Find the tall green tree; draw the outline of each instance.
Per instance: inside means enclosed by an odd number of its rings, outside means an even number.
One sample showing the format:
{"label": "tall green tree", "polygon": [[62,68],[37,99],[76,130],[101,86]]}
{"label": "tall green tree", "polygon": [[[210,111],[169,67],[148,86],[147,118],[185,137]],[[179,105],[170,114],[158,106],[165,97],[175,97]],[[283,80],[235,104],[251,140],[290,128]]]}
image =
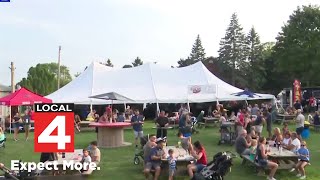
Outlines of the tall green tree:
{"label": "tall green tree", "polygon": [[265,71],[263,57],[263,47],[260,41],[260,38],[254,27],[252,27],[249,32],[246,38],[247,48],[248,57],[247,58],[248,61],[246,70],[245,70],[247,74],[247,80],[251,83],[248,83],[248,88],[254,91],[256,91],[260,90],[262,85],[264,84],[265,78]]}
{"label": "tall green tree", "polygon": [[310,5],[306,6],[298,7],[289,18],[288,22],[282,27],[282,30],[277,37],[277,41],[274,48],[274,52],[273,56],[277,62],[277,66],[280,72],[284,75],[287,80],[286,86],[290,86],[295,78],[300,79],[303,85],[310,86],[320,85],[320,79],[315,77],[318,77],[318,73],[320,64],[320,11],[319,6],[314,6]]}
{"label": "tall green tree", "polygon": [[[56,70],[54,69],[58,69],[58,67],[57,63],[48,63],[46,64],[38,64],[34,67],[30,67],[27,74],[27,77],[22,79],[18,84],[23,87],[25,87],[39,94],[43,95],[47,95],[57,90],[57,78],[58,74]],[[61,66],[60,88],[61,87],[70,82],[72,79],[70,74],[69,73],[69,69],[65,66]]]}
{"label": "tall green tree", "polygon": [[139,66],[143,64],[143,62],[138,56],[132,63],[133,66],[135,67]]}
{"label": "tall green tree", "polygon": [[236,85],[244,87],[248,85],[245,79],[246,74],[245,70],[247,65],[246,59],[247,55],[246,51],[247,51],[246,45],[245,36],[243,32],[243,29],[239,23],[238,18],[236,13],[233,13],[231,17],[230,23],[226,31],[225,37],[221,39],[220,43],[219,56],[219,60],[223,62],[220,62],[225,65],[230,73],[229,77],[227,77],[228,81],[233,85]]}
{"label": "tall green tree", "polygon": [[193,44],[191,52],[188,58],[184,59],[180,59],[178,62],[179,67],[184,67],[195,63],[201,61],[203,62],[206,58],[205,54],[206,56],[205,50],[202,45],[201,38],[200,40],[200,35],[198,34],[194,44]]}
{"label": "tall green tree", "polygon": [[114,66],[109,58],[108,58],[106,62],[100,62],[100,64],[111,67],[115,67]]}

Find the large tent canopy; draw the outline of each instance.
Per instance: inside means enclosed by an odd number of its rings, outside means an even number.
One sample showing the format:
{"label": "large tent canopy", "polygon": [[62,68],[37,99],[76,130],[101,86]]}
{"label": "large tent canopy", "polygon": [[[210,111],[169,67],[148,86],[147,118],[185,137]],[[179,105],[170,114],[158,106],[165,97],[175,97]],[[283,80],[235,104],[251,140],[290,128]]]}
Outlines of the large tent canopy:
{"label": "large tent canopy", "polygon": [[[244,91],[221,80],[214,75],[200,62],[194,64],[186,67],[176,68],[165,67],[161,65],[152,63],[148,63],[137,67],[117,69],[106,66],[94,61],[83,73],[71,82],[55,92],[47,96],[55,102],[60,103],[91,104],[104,104],[109,103],[104,100],[92,99],[88,97],[91,96],[108,92],[116,92],[133,100],[137,103],[194,103],[220,101],[242,100],[261,99],[274,99],[274,95],[264,94],[258,94],[259,96],[254,98],[250,98],[232,95],[232,94]],[[114,101],[114,103],[125,103],[123,102],[118,102]]]}
{"label": "large tent canopy", "polygon": [[46,98],[31,91],[25,88],[22,88],[4,97],[0,98],[0,105],[13,106],[28,105],[32,105],[36,103],[50,103],[53,101],[50,99]]}

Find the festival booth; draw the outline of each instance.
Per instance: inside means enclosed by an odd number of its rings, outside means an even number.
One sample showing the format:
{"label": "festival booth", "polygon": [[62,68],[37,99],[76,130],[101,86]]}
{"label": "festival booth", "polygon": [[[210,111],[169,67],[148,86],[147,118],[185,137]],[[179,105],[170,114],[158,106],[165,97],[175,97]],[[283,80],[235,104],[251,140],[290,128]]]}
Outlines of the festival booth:
{"label": "festival booth", "polygon": [[[46,97],[57,103],[94,104],[111,104],[111,101],[88,98],[95,95],[110,92],[116,92],[131,99],[136,103],[157,103],[196,103],[222,101],[228,101],[247,100],[247,97],[232,95],[235,93],[243,92],[243,90],[229,84],[218,78],[207,69],[201,61],[189,66],[180,68],[174,68],[168,67],[158,64],[148,63],[132,68],[122,68],[118,69],[109,67],[96,62],[93,62],[89,67],[76,78],[68,84]],[[274,99],[275,97],[269,94],[255,94],[258,95],[249,100],[264,99]],[[113,101],[114,104],[121,104],[130,102],[117,101]]]}
{"label": "festival booth", "polygon": [[11,108],[13,106],[20,106],[33,105],[36,103],[52,103],[52,100],[44,97],[29,90],[25,88],[22,88],[4,97],[0,98],[0,105],[10,106],[9,107],[10,111],[9,115],[10,121],[10,133],[11,131]]}

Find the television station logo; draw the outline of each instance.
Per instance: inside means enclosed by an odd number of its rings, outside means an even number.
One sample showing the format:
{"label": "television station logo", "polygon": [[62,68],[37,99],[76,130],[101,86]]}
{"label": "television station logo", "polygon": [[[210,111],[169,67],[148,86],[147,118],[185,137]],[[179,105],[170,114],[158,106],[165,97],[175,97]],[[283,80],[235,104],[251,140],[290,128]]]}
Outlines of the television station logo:
{"label": "television station logo", "polygon": [[68,152],[74,152],[74,104],[52,103],[54,104],[35,104],[34,115],[34,151],[37,152],[61,152],[59,153]]}

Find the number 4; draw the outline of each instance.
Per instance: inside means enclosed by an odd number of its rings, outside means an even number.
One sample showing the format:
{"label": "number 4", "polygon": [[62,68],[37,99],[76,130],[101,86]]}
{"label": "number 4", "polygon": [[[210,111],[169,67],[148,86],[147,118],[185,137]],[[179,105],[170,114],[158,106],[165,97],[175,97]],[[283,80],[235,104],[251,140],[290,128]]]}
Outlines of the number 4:
{"label": "number 4", "polygon": [[[67,136],[65,131],[66,127],[66,120],[65,116],[56,116],[55,118],[46,128],[38,137],[38,143],[57,143],[59,151],[60,150],[65,150],[66,144],[67,143],[71,143],[71,135]],[[51,133],[57,128],[58,128],[58,132],[57,135],[51,135]]]}

